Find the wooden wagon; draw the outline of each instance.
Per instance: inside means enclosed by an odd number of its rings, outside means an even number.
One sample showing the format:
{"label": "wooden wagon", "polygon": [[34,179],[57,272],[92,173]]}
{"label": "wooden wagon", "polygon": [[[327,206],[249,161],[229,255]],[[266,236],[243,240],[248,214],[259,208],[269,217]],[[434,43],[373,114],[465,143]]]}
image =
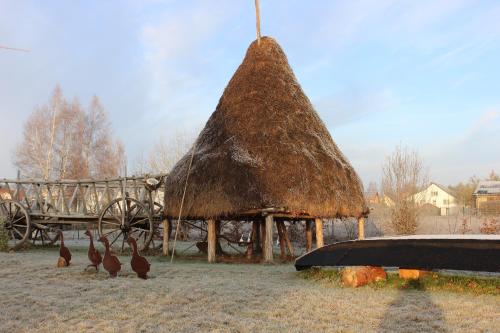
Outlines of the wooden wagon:
{"label": "wooden wagon", "polygon": [[29,242],[36,244],[51,244],[58,240],[58,231],[69,225],[86,225],[97,230],[99,236],[107,236],[112,246],[121,246],[122,250],[128,236],[135,237],[141,250],[161,243],[161,232],[158,227],[163,219],[163,191],[162,183],[165,175],[153,175],[155,176],[128,177],[98,180],[91,179],[81,180],[66,180],[48,181],[32,179],[22,180],[14,180],[4,179],[0,180],[0,216],[4,221],[4,227],[9,238],[9,247],[16,249]]}

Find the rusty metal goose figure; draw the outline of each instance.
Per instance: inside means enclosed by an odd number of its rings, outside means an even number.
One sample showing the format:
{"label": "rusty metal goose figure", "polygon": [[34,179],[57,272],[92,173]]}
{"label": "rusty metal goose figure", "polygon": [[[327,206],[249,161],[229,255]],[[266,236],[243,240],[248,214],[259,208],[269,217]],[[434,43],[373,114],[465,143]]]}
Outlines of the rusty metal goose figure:
{"label": "rusty metal goose figure", "polygon": [[145,257],[139,255],[136,240],[132,237],[128,237],[127,241],[130,246],[131,246],[133,251],[132,255],[131,264],[132,270],[136,273],[139,278],[145,279],[149,278],[146,276],[150,269],[150,264],[146,259]]}
{"label": "rusty metal goose figure", "polygon": [[121,270],[121,264],[117,256],[113,255],[111,251],[110,252],[110,247],[108,239],[104,236],[100,237],[100,241],[104,243],[105,247],[105,251],[104,256],[102,262],[104,269],[111,275],[109,276],[113,278],[117,277],[117,273]]}
{"label": "rusty metal goose figure", "polygon": [[102,262],[102,258],[100,252],[95,248],[93,240],[93,237],[90,229],[85,230],[85,234],[89,237],[90,241],[88,252],[88,257],[91,263],[91,264],[86,267],[88,267],[92,266],[96,268],[96,272],[97,270],[98,272],[99,266]]}
{"label": "rusty metal goose figure", "polygon": [[60,239],[60,249],[59,251],[60,257],[64,258],[65,262],[66,262],[66,266],[69,266],[70,264],[71,257],[71,253],[67,247],[65,246],[64,241],[63,232],[60,230],[58,230],[58,232]]}

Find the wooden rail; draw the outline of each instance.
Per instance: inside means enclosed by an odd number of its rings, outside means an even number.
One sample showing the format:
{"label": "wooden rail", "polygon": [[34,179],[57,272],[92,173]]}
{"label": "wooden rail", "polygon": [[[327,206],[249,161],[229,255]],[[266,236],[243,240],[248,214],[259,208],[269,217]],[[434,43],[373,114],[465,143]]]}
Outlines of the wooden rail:
{"label": "wooden rail", "polygon": [[124,194],[141,202],[150,201],[160,204],[163,202],[163,187],[149,191],[146,185],[146,179],[151,178],[160,179],[166,175],[147,175],[105,179],[56,180],[26,179],[19,180],[7,179],[0,179],[0,199],[13,199],[24,205],[32,216],[71,218],[97,218],[102,208],[117,198],[123,198]]}

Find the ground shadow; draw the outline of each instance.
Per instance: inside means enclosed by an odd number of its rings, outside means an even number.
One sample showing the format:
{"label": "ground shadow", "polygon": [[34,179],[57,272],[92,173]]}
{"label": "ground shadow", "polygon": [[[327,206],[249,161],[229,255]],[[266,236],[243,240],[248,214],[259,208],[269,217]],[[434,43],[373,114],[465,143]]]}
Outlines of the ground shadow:
{"label": "ground shadow", "polygon": [[446,323],[441,308],[433,302],[428,292],[422,290],[418,290],[420,285],[418,280],[412,282],[416,290],[401,290],[390,304],[383,317],[379,327],[379,332],[447,332]]}

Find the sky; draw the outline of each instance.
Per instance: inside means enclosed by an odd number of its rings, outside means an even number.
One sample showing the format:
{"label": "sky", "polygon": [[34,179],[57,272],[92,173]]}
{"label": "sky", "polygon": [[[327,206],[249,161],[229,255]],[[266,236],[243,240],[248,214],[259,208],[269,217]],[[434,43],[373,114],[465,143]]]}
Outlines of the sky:
{"label": "sky", "polygon": [[[492,170],[500,171],[500,1],[444,0],[371,0],[333,1],[261,0],[261,34],[274,37],[283,48],[300,83],[336,142],[367,186],[371,180],[380,183],[382,163],[398,144],[418,150],[428,168],[431,180],[446,185],[466,181],[473,175],[484,177]],[[60,85],[66,97],[76,97],[86,105],[94,94],[101,99],[112,123],[114,133],[125,145],[128,163],[131,167],[149,153],[159,139],[168,140],[179,133],[195,138],[213,112],[224,89],[255,37],[255,13],[253,0],[242,0],[50,1],[0,0],[0,45],[28,49],[30,53],[0,49],[0,178],[16,176],[12,155],[22,136],[23,124],[36,106],[47,102],[56,84]]]}

